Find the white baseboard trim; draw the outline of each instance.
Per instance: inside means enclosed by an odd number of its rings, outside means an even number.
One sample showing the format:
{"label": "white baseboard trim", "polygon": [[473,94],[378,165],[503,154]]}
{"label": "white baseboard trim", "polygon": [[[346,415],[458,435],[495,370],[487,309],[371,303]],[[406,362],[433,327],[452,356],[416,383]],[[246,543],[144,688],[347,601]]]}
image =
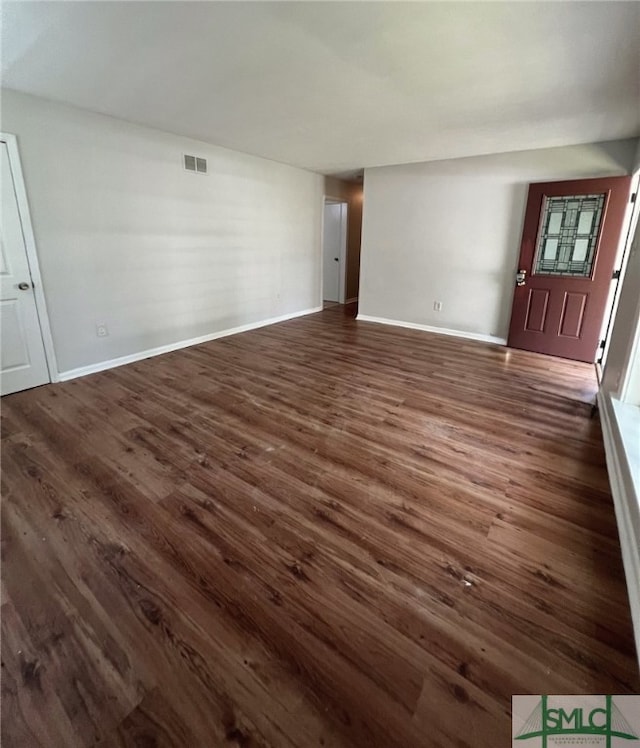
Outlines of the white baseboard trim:
{"label": "white baseboard trim", "polygon": [[152,357],[195,345],[244,332],[322,311],[322,305],[300,311],[263,320],[189,339],[183,340],[132,354],[65,371],[58,374],[57,381],[62,382],[135,362]]}
{"label": "white baseboard trim", "polygon": [[617,524],[628,593],[638,661],[640,666],[640,514],[638,510],[638,497],[635,490],[631,468],[627,460],[611,398],[608,394],[600,390],[598,394],[598,402],[608,471]]}
{"label": "white baseboard trim", "polygon": [[353,303],[358,301],[358,296],[347,299],[346,298],[345,304],[348,304]]}
{"label": "white baseboard trim", "polygon": [[459,337],[479,341],[502,345],[506,345],[506,339],[495,336],[463,331],[420,324],[371,316],[368,315],[358,314],[356,318],[359,321],[364,321],[400,327],[451,336]]}

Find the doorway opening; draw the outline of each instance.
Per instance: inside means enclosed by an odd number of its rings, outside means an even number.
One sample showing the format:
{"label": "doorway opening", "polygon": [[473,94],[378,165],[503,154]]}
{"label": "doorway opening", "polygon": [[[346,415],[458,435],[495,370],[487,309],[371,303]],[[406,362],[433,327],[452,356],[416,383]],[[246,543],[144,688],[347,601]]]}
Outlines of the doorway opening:
{"label": "doorway opening", "polygon": [[345,303],[346,292],[347,247],[348,202],[325,196],[323,214],[322,271],[322,298],[324,308]]}

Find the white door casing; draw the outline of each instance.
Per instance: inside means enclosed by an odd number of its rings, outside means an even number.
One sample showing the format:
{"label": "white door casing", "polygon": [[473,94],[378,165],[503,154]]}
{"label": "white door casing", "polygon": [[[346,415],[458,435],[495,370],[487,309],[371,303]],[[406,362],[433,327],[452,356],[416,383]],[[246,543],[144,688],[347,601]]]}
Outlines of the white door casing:
{"label": "white door casing", "polygon": [[37,307],[35,287],[40,282],[34,245],[31,249],[32,258],[28,257],[28,242],[33,240],[15,140],[3,135],[0,144],[1,208],[0,221],[0,394],[4,395],[37,386],[51,381],[41,322],[44,315],[47,334],[50,338],[42,293],[39,288],[42,311]]}

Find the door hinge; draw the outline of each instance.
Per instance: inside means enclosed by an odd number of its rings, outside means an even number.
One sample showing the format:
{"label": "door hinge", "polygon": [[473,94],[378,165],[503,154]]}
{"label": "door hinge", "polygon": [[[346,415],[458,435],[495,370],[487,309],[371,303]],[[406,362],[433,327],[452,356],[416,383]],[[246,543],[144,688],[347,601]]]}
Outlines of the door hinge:
{"label": "door hinge", "polygon": [[620,278],[620,272],[622,272],[618,269],[619,270],[614,270],[612,274],[612,279],[617,280]]}
{"label": "door hinge", "polygon": [[604,339],[602,339],[599,344],[599,349],[604,350],[606,344],[606,340]]}
{"label": "door hinge", "polygon": [[630,195],[630,201],[632,204],[636,202],[637,196],[637,192]]}

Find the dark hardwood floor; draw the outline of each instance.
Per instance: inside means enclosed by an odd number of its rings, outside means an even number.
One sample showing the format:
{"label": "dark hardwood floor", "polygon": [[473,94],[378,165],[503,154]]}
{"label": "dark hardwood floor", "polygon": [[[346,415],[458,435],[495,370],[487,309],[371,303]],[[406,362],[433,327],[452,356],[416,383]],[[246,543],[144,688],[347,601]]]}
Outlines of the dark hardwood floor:
{"label": "dark hardwood floor", "polygon": [[631,693],[640,689],[620,553],[598,421],[589,419],[595,386],[592,367],[492,345],[354,321],[349,311],[337,306],[324,312],[72,381],[17,394],[3,399],[2,748],[140,746],[309,748],[313,746],[404,748],[464,746],[498,748],[509,744],[512,693]]}

